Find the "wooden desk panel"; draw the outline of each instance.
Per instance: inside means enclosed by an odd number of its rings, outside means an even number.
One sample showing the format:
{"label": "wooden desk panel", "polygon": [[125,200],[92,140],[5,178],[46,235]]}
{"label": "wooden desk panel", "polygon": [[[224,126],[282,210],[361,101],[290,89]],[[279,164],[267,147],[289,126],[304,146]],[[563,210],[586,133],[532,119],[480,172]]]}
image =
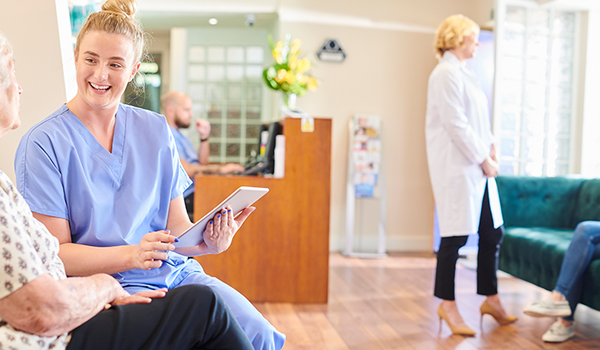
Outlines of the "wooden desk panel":
{"label": "wooden desk panel", "polygon": [[224,281],[242,293],[252,302],[327,303],[328,289],[331,139],[331,119],[315,119],[315,132],[303,134],[300,129],[300,119],[285,118],[284,133],[286,137],[285,178],[279,179],[250,176],[200,176],[195,179],[195,215],[196,221],[240,186],[268,187],[271,191],[256,203],[257,210],[248,218],[236,236],[230,248],[223,254],[197,257],[207,273]]}

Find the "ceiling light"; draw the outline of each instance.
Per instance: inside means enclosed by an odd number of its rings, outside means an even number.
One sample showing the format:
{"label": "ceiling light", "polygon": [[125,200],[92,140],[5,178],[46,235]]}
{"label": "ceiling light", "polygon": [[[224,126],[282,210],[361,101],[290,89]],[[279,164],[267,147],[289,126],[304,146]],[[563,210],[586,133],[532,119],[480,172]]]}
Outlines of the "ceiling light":
{"label": "ceiling light", "polygon": [[216,25],[218,22],[219,21],[215,18],[210,18],[212,19],[208,19],[210,20],[208,21],[210,25]]}

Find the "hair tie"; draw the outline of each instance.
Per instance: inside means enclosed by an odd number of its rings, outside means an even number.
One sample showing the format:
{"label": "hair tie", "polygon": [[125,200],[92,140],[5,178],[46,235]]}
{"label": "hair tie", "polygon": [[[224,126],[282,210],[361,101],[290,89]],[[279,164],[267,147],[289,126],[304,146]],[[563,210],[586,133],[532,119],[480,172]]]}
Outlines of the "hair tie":
{"label": "hair tie", "polygon": [[112,14],[119,15],[124,17],[128,19],[131,17],[126,13],[122,12],[118,12],[109,10],[103,10],[101,11],[107,13]]}

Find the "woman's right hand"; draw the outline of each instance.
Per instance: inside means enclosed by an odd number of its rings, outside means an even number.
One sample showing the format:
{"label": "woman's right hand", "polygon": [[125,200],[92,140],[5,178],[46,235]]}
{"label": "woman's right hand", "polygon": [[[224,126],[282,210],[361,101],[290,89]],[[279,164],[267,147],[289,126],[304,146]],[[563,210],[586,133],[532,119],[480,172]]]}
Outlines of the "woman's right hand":
{"label": "woman's right hand", "polygon": [[133,246],[132,257],[132,264],[137,268],[148,270],[152,268],[158,268],[162,265],[162,261],[168,259],[168,255],[167,251],[173,251],[176,247],[171,243],[175,243],[176,237],[170,235],[168,230],[164,231],[157,231],[146,234],[137,245]]}
{"label": "woman's right hand", "polygon": [[499,172],[499,166],[497,162],[493,160],[489,155],[481,165],[484,175],[488,178],[497,176]]}

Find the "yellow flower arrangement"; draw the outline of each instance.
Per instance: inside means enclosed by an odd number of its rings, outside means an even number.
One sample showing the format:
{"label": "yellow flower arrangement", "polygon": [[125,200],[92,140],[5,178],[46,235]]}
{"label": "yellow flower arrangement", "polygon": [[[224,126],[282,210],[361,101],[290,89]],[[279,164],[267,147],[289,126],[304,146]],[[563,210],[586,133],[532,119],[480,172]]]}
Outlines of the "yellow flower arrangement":
{"label": "yellow flower arrangement", "polygon": [[268,38],[275,63],[263,71],[263,77],[268,87],[274,90],[282,90],[287,96],[294,93],[298,96],[302,96],[309,90],[314,91],[319,85],[319,81],[315,78],[307,73],[311,66],[311,62],[306,58],[299,58],[301,41],[298,39],[291,41],[291,37],[288,33],[284,40],[274,44],[271,36]]}

